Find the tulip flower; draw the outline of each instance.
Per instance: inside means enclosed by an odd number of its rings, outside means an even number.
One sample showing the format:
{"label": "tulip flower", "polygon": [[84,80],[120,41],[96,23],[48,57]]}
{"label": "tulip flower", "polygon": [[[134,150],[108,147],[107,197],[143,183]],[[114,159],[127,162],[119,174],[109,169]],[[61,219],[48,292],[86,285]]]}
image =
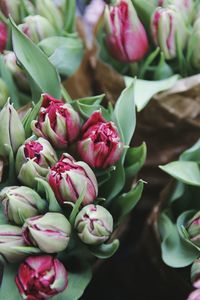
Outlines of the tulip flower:
{"label": "tulip flower", "polygon": [[75,223],[75,227],[77,231],[79,237],[85,244],[92,245],[96,245],[101,244],[107,240],[108,240],[113,230],[113,219],[110,213],[104,207],[97,205],[96,206],[92,204],[84,207],[79,213],[76,218]]}
{"label": "tulip flower", "polygon": [[194,12],[195,6],[194,0],[157,0],[158,4],[158,6],[167,7],[170,5],[172,5],[176,7],[181,13],[181,17],[188,23],[190,23],[192,20],[194,16]]}
{"label": "tulip flower", "polygon": [[30,300],[41,300],[48,299],[60,293],[67,287],[68,283],[68,274],[63,264],[57,259],[51,256],[46,255],[42,256],[31,256],[26,259],[20,266],[15,281],[22,298]]}
{"label": "tulip flower", "polygon": [[123,150],[123,145],[121,141],[120,142],[120,137],[117,128],[113,122],[107,122],[102,116],[101,112],[95,111],[90,117],[82,127],[82,135],[81,139],[78,144],[78,150],[81,157],[84,161],[88,163],[91,167],[98,168],[107,168],[107,167],[115,164],[119,160]]}
{"label": "tulip flower", "polygon": [[119,0],[115,6],[106,6],[105,11],[104,17],[105,21],[106,39],[107,48],[112,56],[116,59],[123,62],[135,62],[139,61],[144,58],[147,53],[148,49],[148,42],[147,35],[143,26],[138,17],[134,7],[131,0]]}
{"label": "tulip flower", "polygon": [[186,299],[189,300],[199,300],[200,298],[200,289],[197,289],[195,290],[191,293],[190,294],[188,298]]}
{"label": "tulip flower", "polygon": [[35,179],[37,177],[46,177],[48,173],[48,168],[54,164],[55,164],[57,160],[57,156],[54,150],[49,142],[43,138],[39,138],[38,140],[27,140],[18,150],[16,158],[16,169],[18,176],[19,180],[26,185],[31,187],[35,187],[37,183]]}
{"label": "tulip flower", "polygon": [[10,225],[9,224],[3,225],[1,223],[0,228],[0,255],[8,262],[14,263],[23,260],[26,256],[26,254],[17,247],[24,247],[25,245],[24,241],[22,237],[22,232],[21,228],[16,226]]}
{"label": "tulip flower", "polygon": [[0,22],[0,52],[3,52],[6,48],[8,37],[8,33],[7,26],[2,22]]}
{"label": "tulip flower", "polygon": [[69,222],[63,214],[57,213],[47,213],[43,216],[44,215],[28,218],[24,224],[23,229],[23,236],[24,240],[27,245],[33,245],[40,248],[43,252],[50,253],[54,253],[62,251],[67,247],[69,240],[71,232],[71,226]]}
{"label": "tulip flower", "polygon": [[9,95],[9,91],[7,86],[3,79],[0,78],[0,109],[3,108],[3,107],[6,103],[8,99]]}
{"label": "tulip flower", "polygon": [[42,0],[36,0],[36,9],[38,14],[46,18],[56,30],[63,30],[64,22],[64,16],[62,10],[63,7],[65,3],[60,6],[54,1],[50,0],[46,0],[40,1]]}
{"label": "tulip flower", "polygon": [[93,172],[88,165],[84,162],[80,161],[76,162],[72,156],[66,153],[64,153],[58,163],[52,167],[48,176],[48,181],[53,190],[55,194],[57,199],[61,205],[65,204],[67,202],[76,202],[79,197],[85,192],[82,203],[84,205],[88,204],[93,202],[97,196],[98,192],[98,186],[96,178]]}
{"label": "tulip flower", "polygon": [[55,36],[56,34],[56,32],[50,22],[46,18],[39,15],[35,15],[33,16],[29,16],[25,18],[24,23],[19,25],[19,27],[22,31],[25,34],[35,43],[37,44],[38,43],[42,40],[48,37]]}
{"label": "tulip flower", "polygon": [[196,288],[200,288],[200,259],[196,259],[193,264],[191,270],[191,280],[193,284],[194,287]]}
{"label": "tulip flower", "polygon": [[177,55],[177,42],[180,49],[184,49],[186,45],[188,35],[187,32],[187,28],[182,17],[180,12],[174,6],[170,6],[165,8],[158,7],[155,11],[152,17],[152,22],[151,26],[152,30],[152,34],[155,44],[160,47],[161,50],[164,54],[165,58],[169,60],[175,58]]}
{"label": "tulip flower", "polygon": [[1,139],[0,146],[0,156],[5,157],[9,156],[8,155],[8,146],[15,153],[19,147],[24,142],[25,138],[25,134],[23,126],[21,121],[16,110],[14,108],[8,101],[6,104],[0,112],[0,135]]}
{"label": "tulip flower", "polygon": [[190,241],[194,243],[195,245],[200,246],[200,212],[196,213],[192,219],[188,222],[187,226],[187,230],[189,237]]}
{"label": "tulip flower", "polygon": [[20,22],[20,12],[19,8],[20,4],[20,0],[0,0],[0,8],[3,13],[6,17],[9,17],[10,14],[14,20],[17,24]]}
{"label": "tulip flower", "polygon": [[39,114],[38,120],[32,122],[32,129],[34,133],[38,136],[44,137],[50,141],[55,148],[61,149],[66,148],[70,144],[76,140],[79,134],[80,128],[80,119],[78,113],[73,109],[71,105],[60,100],[54,98],[47,94],[43,94],[43,100]]}
{"label": "tulip flower", "polygon": [[11,187],[6,187],[0,191],[0,199],[2,203],[4,211],[4,213],[7,217],[9,221],[18,225],[23,225],[25,219],[37,215],[45,209],[46,205],[44,200],[42,200],[40,196],[33,190],[25,186],[9,186]]}

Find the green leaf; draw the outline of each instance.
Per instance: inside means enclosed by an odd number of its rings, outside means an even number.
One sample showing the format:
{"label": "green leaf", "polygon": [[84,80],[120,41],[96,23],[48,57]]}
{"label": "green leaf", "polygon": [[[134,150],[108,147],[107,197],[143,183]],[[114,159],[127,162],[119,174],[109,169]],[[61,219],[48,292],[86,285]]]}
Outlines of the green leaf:
{"label": "green leaf", "polygon": [[126,154],[125,161],[125,172],[127,177],[132,178],[137,174],[145,162],[147,153],[147,148],[145,143],[142,143],[142,145],[138,147],[133,147],[128,149]]}
{"label": "green leaf", "polygon": [[200,163],[200,138],[193,146],[182,153],[180,157],[180,160],[185,161],[194,161]]}
{"label": "green leaf", "polygon": [[102,244],[98,246],[92,247],[90,247],[90,250],[92,254],[98,258],[102,259],[106,259],[109,258],[115,254],[119,247],[120,243],[118,239],[116,239],[111,242],[111,243],[106,244]]}
{"label": "green leaf", "polygon": [[42,252],[39,248],[26,246],[15,246],[17,247],[12,247],[13,250],[20,251],[22,253],[24,253],[30,255],[42,253]]}
{"label": "green leaf", "polygon": [[[120,161],[118,161],[116,165],[116,169],[114,170],[110,173],[111,175],[109,180],[107,181],[100,187],[99,194],[100,197],[106,198],[106,205],[108,205],[112,199],[116,197],[120,192],[123,188],[125,183],[125,174],[124,170],[121,159]],[[112,186],[112,190],[111,188]]]}
{"label": "green leaf", "polygon": [[50,62],[47,57],[28,37],[19,30],[12,19],[10,19],[11,24],[12,28],[12,33],[13,47],[16,55],[18,59],[23,66],[31,77],[41,90],[43,92],[49,93],[51,95],[56,98],[60,98],[61,94],[60,86],[60,82],[58,74],[54,66]]}
{"label": "green leaf", "polygon": [[3,277],[2,284],[0,290],[0,299],[4,300],[21,300],[21,296],[20,296],[19,292],[15,283],[15,277],[17,274],[17,272],[18,266],[17,266],[13,264],[9,264],[11,265],[6,265],[6,266],[3,273]]}
{"label": "green leaf", "polygon": [[[99,95],[90,97],[86,97],[77,99],[75,101],[78,101],[80,103],[89,105],[93,105],[95,104],[100,105],[102,101],[105,96],[105,94],[103,94]],[[73,105],[74,100],[73,99],[72,103]]]}
{"label": "green leaf", "polygon": [[[135,94],[134,92],[135,98],[135,104],[137,108],[138,111],[140,111],[146,106],[153,96],[159,92],[172,88],[178,79],[179,75],[175,75],[167,79],[156,81],[150,81],[137,79],[135,83]],[[125,80],[126,86],[128,86],[132,83],[133,79],[132,77],[124,76]]]}
{"label": "green leaf", "polygon": [[83,188],[83,189],[79,197],[76,202],[70,215],[69,220],[72,226],[74,226],[75,220],[77,215],[79,211],[79,209],[81,205],[85,195],[86,191],[86,184]]}
{"label": "green leaf", "polygon": [[[69,272],[68,275],[69,275],[68,280],[68,286],[63,292],[52,298],[54,300],[78,300],[83,294],[85,289],[91,280],[92,276],[92,273],[90,268],[88,268],[81,271],[77,271],[77,273],[75,273]],[[10,300],[9,298],[5,298],[5,299],[9,299]]]}
{"label": "green leaf", "polygon": [[185,190],[185,185],[181,182],[178,181],[176,184],[175,188],[171,196],[170,197],[169,202],[172,203],[177,200],[181,198],[184,194]]}
{"label": "green leaf", "polygon": [[41,178],[35,178],[38,183],[37,188],[37,192],[43,194],[45,193],[46,197],[47,202],[48,200],[49,206],[49,211],[56,212],[60,212],[61,210],[61,209],[60,205],[59,205],[57,200],[51,187],[48,182]]}
{"label": "green leaf", "polygon": [[123,194],[113,202],[112,211],[113,216],[114,214],[114,219],[117,224],[118,224],[123,221],[124,217],[132,211],[137,204],[141,197],[143,190],[144,186],[144,182],[141,180],[127,193],[125,193]]}
{"label": "green leaf", "polygon": [[162,214],[159,219],[158,221],[158,225],[162,239],[161,246],[162,254],[162,258],[165,263],[170,266],[176,268],[180,268],[185,267],[189,265],[198,257],[199,257],[199,251],[198,251],[183,239],[181,237],[178,232],[177,225],[172,223],[172,222],[167,215],[163,214]]}
{"label": "green leaf", "polygon": [[161,170],[162,170],[170,175],[175,178],[184,183],[195,186],[200,186],[200,171],[197,163],[189,161],[176,161],[172,162],[163,166],[159,166]]}
{"label": "green leaf", "polygon": [[42,103],[42,97],[39,102],[28,112],[23,121],[24,131],[25,129],[26,138],[30,137],[32,133],[31,124],[32,121],[37,119],[38,114]]}
{"label": "green leaf", "polygon": [[121,94],[119,98],[116,103],[114,111],[114,120],[120,131],[122,138],[123,141],[125,145],[129,145],[135,130],[136,122],[135,106],[134,99],[134,90],[135,86],[133,81]]}

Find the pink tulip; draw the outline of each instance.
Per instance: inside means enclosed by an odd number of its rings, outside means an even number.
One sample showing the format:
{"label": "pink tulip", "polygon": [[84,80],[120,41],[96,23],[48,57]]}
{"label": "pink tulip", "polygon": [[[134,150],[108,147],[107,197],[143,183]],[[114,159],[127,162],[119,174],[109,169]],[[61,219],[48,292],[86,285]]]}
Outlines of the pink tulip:
{"label": "pink tulip", "polygon": [[117,128],[113,122],[107,122],[102,116],[101,112],[97,111],[98,112],[94,112],[83,126],[82,129],[82,137],[78,144],[78,149],[79,153],[83,160],[87,162],[91,167],[98,168],[107,168],[107,167],[115,164],[119,160],[123,150],[123,145],[120,141],[120,137]]}
{"label": "pink tulip", "polygon": [[41,300],[48,299],[56,295],[61,292],[67,287],[68,283],[68,274],[63,264],[57,259],[51,256],[46,255],[44,256],[28,257],[25,262],[20,265],[15,281],[19,291],[23,299],[32,300]]}
{"label": "pink tulip", "polygon": [[130,0],[120,0],[116,6],[106,6],[105,11],[105,27],[107,35],[106,36],[106,43],[109,51],[114,58],[120,61],[125,62],[136,62],[141,60],[146,54],[148,50],[148,42],[147,35],[143,26],[138,17],[134,7]]}
{"label": "pink tulip", "polygon": [[6,48],[7,41],[8,37],[7,26],[2,22],[0,22],[0,52],[3,52]]}
{"label": "pink tulip", "polygon": [[47,94],[43,94],[43,99],[39,114],[38,120],[32,122],[32,130],[37,136],[44,137],[50,141],[55,148],[61,149],[66,148],[68,145],[76,140],[79,134],[80,126],[80,121],[78,113],[74,110],[70,104],[65,103],[61,100],[56,99]]}
{"label": "pink tulip", "polygon": [[62,155],[62,156],[58,163],[55,164],[51,169],[48,178],[49,183],[51,186],[55,194],[57,199],[61,204],[65,204],[65,202],[76,202],[80,195],[84,192],[85,187],[85,194],[83,200],[83,205],[89,204],[93,202],[97,196],[98,192],[98,186],[96,178],[93,172],[89,166],[84,162],[76,162],[72,156],[66,153]]}

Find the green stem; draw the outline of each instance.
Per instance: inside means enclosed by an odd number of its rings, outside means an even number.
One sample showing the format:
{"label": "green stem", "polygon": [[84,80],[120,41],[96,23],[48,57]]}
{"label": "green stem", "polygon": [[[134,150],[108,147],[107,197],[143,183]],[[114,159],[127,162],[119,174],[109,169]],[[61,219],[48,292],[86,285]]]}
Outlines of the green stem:
{"label": "green stem", "polygon": [[75,32],[75,28],[76,14],[76,1],[74,0],[67,0],[66,3],[66,16],[67,16],[65,24],[65,29],[68,33],[72,33]]}

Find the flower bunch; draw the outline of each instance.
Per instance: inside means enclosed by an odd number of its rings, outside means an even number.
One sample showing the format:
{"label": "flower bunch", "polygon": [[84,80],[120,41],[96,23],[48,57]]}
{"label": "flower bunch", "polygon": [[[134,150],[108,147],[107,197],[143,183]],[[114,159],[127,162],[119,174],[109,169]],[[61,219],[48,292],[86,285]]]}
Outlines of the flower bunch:
{"label": "flower bunch", "polygon": [[199,263],[200,252],[199,248],[200,232],[200,208],[199,204],[200,170],[199,162],[200,146],[200,141],[198,140],[194,146],[182,153],[178,161],[175,161],[161,167],[161,169],[171,175],[175,180],[174,185],[169,187],[167,202],[166,207],[161,213],[158,220],[158,227],[160,232],[162,255],[164,262],[168,265],[175,268],[181,268],[192,265],[191,270],[191,279],[193,286],[196,290],[192,292],[188,299],[198,299],[200,292],[199,278],[200,274]]}
{"label": "flower bunch", "polygon": [[[109,257],[115,253],[119,246],[119,241],[111,238],[114,229],[122,221],[125,216],[139,199],[143,188],[143,182],[139,181],[137,185],[127,187],[127,183],[125,179],[127,169],[127,179],[134,176],[141,166],[145,159],[145,153],[141,154],[143,156],[141,165],[135,170],[134,148],[127,148],[131,140],[134,130],[134,103],[131,107],[133,111],[129,112],[125,102],[132,86],[119,97],[118,104],[112,112],[101,106],[102,97],[91,97],[67,102],[63,99],[57,99],[46,93],[42,94],[40,100],[36,106],[30,110],[22,123],[18,113],[9,102],[3,108],[0,113],[0,132],[3,138],[0,144],[0,154],[4,164],[0,193],[1,208],[3,213],[3,217],[0,227],[0,249],[1,259],[5,265],[5,270],[1,290],[4,294],[4,283],[7,279],[6,271],[13,267],[9,264],[15,263],[12,285],[16,293],[15,297],[20,300],[20,294],[23,299],[48,299],[60,293],[64,299],[71,287],[77,283],[69,280],[75,271],[70,262],[72,256],[76,263],[93,265],[96,257]],[[121,112],[124,108],[130,123],[128,128]],[[139,190],[139,194],[132,198],[128,196],[135,190]],[[83,109],[86,103],[91,103],[83,115]],[[84,287],[89,283],[87,277]],[[122,206],[127,201],[128,207]],[[145,151],[144,144],[140,149]]]}
{"label": "flower bunch", "polygon": [[158,1],[134,0],[118,0],[109,4],[105,5],[103,20],[100,24],[97,36],[101,49],[100,58],[104,61],[110,64],[123,75],[136,76],[143,79],[158,80],[167,78],[174,74],[180,73],[183,77],[200,72],[199,63],[199,54],[198,50],[199,40],[199,2],[192,0],[187,1],[177,0]]}

